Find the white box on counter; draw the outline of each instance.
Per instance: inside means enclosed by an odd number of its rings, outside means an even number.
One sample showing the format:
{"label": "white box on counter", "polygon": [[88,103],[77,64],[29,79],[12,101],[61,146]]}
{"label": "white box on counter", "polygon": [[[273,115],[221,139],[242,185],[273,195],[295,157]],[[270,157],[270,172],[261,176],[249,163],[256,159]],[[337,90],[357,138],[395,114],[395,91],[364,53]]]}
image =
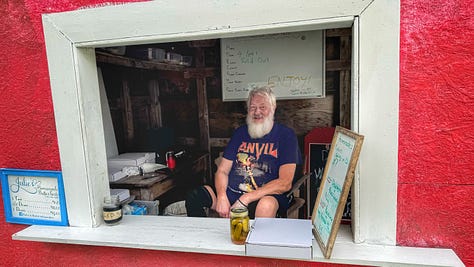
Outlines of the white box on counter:
{"label": "white box on counter", "polygon": [[312,251],[313,237],[311,220],[278,218],[256,218],[248,235],[245,246],[245,251],[247,256],[288,258],[293,259],[312,259]]}

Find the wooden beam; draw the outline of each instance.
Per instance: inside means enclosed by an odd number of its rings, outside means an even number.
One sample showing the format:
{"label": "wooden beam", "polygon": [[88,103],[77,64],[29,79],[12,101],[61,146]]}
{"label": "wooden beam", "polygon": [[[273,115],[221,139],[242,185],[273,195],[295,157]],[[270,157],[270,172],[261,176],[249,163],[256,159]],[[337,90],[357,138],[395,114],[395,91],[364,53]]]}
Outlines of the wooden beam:
{"label": "wooden beam", "polygon": [[162,70],[181,71],[185,69],[185,65],[174,64],[162,62],[154,61],[143,60],[132,58],[116,55],[111,54],[100,51],[96,51],[96,61],[100,63],[104,63],[117,65],[127,67],[143,69],[152,70]]}
{"label": "wooden beam", "polygon": [[326,37],[337,37],[348,36],[352,36],[352,28],[339,28],[335,29],[330,29],[326,30]]}
{"label": "wooden beam", "polygon": [[125,132],[125,139],[126,143],[125,145],[127,148],[130,147],[133,141],[134,137],[133,111],[132,107],[132,103],[130,95],[130,89],[128,84],[128,80],[123,79],[122,82],[122,88],[123,110],[123,121]]}
{"label": "wooden beam", "polygon": [[196,78],[202,78],[211,77],[215,76],[215,68],[211,67],[198,67],[196,68],[189,68],[184,71],[184,77],[185,79]]}
{"label": "wooden beam", "polygon": [[159,99],[159,85],[158,80],[150,80],[148,85],[150,100],[150,124],[151,128],[158,128],[162,126],[161,107]]}
{"label": "wooden beam", "polygon": [[[198,106],[198,114],[200,133],[200,147],[205,151],[210,151],[210,147],[209,140],[210,136],[209,131],[209,118],[207,97],[206,82],[206,77],[200,77],[196,79],[197,90]],[[204,49],[198,46],[195,53],[196,63],[196,68],[201,68],[205,66],[204,57]]]}
{"label": "wooden beam", "polygon": [[[333,71],[350,70],[351,68],[351,62],[350,58],[347,60],[341,58],[340,60],[326,60],[326,71]],[[342,55],[341,56],[342,58]]]}
{"label": "wooden beam", "polygon": [[207,40],[202,40],[190,41],[189,44],[190,47],[214,47],[217,40],[218,39],[211,39]]}
{"label": "wooden beam", "polygon": [[[351,129],[351,76],[350,63],[348,69],[340,70],[340,107],[339,105],[340,110],[339,115],[340,113],[340,125],[346,128]],[[341,36],[340,41],[340,58],[342,62],[346,62],[351,60],[351,52],[352,48],[351,43],[351,36]]]}

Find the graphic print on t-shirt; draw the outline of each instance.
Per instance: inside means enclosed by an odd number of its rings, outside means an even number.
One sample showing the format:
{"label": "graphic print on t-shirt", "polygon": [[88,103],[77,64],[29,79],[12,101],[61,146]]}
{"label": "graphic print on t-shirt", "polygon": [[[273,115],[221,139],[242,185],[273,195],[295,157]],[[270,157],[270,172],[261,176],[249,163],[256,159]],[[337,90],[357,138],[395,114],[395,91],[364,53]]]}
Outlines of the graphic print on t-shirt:
{"label": "graphic print on t-shirt", "polygon": [[238,164],[238,171],[243,178],[243,181],[239,185],[239,189],[245,192],[249,192],[256,189],[264,183],[269,172],[269,163],[263,158],[269,159],[262,156],[270,156],[274,161],[278,156],[278,150],[274,144],[275,143],[256,143],[242,142],[238,149],[238,153],[236,156],[236,161]]}

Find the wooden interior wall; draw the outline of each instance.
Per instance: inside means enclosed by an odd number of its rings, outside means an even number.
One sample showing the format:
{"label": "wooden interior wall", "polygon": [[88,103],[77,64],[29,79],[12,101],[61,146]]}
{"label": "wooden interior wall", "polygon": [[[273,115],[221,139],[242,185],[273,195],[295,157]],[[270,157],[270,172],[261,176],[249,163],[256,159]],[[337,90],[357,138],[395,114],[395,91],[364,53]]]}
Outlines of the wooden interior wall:
{"label": "wooden interior wall", "polygon": [[[184,148],[210,151],[212,160],[222,151],[235,128],[245,123],[246,110],[244,102],[222,102],[222,96],[220,74],[220,53],[219,40],[196,41],[138,46],[128,46],[124,56],[113,56],[97,50],[97,61],[102,70],[112,116],[119,152],[150,151],[150,142],[159,142],[154,129],[162,127],[169,128],[173,134],[175,146]],[[350,127],[351,28],[326,30],[326,98],[292,100],[279,100],[275,116],[276,120],[294,129],[302,146],[304,137],[313,128],[339,125]],[[192,65],[188,67],[171,64],[158,63],[145,60],[137,60],[136,57],[146,49],[153,47],[193,57]]]}

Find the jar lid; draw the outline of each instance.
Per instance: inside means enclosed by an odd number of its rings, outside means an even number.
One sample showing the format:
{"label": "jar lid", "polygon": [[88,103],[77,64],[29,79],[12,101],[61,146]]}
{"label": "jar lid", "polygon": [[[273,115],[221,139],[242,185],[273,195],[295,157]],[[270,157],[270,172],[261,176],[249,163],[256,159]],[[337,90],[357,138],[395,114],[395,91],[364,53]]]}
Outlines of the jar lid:
{"label": "jar lid", "polygon": [[248,214],[248,209],[244,207],[236,207],[231,209],[231,216],[247,216]]}

